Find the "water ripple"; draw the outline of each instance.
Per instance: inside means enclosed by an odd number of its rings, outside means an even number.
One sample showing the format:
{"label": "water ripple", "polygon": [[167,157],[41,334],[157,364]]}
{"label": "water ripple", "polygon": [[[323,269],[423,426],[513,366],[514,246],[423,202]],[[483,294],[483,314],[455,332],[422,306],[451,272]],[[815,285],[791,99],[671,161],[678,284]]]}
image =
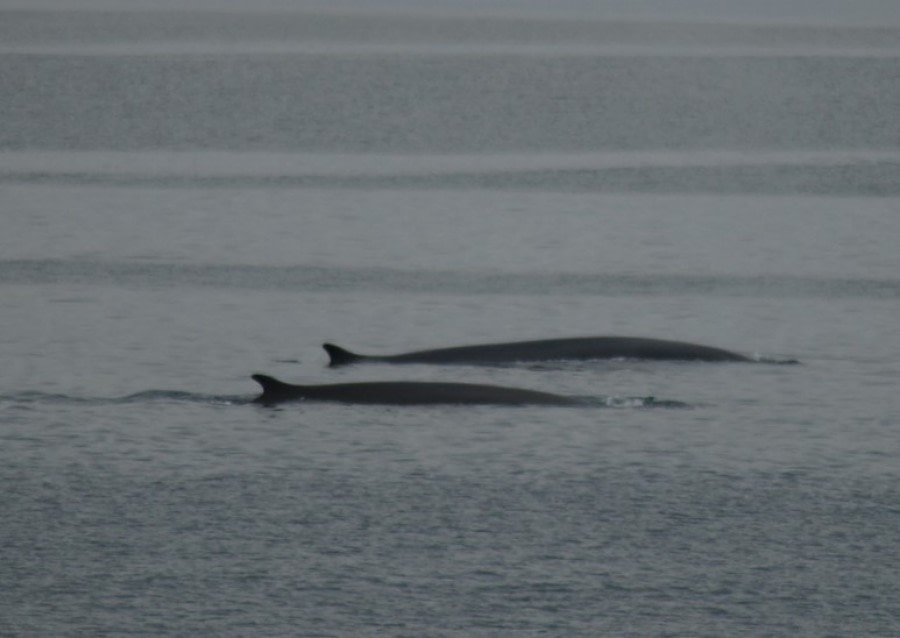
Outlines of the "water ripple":
{"label": "water ripple", "polygon": [[0,404],[9,404],[13,406],[20,406],[36,404],[65,404],[90,406],[136,404],[152,402],[171,403],[192,403],[214,405],[238,405],[250,403],[250,398],[242,396],[211,395],[169,390],[146,390],[119,397],[82,397],[56,393],[48,393],[37,391],[26,391],[4,395],[0,395]]}

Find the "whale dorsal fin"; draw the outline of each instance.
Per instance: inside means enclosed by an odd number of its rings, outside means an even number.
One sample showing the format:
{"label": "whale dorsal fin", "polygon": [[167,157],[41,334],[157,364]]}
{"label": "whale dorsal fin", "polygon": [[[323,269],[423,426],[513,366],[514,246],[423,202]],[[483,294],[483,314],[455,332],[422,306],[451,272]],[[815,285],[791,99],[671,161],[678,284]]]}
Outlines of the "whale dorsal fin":
{"label": "whale dorsal fin", "polygon": [[270,404],[282,401],[293,400],[299,400],[305,397],[304,386],[289,384],[267,375],[259,374],[253,374],[251,378],[262,386],[262,394],[254,400],[255,403]]}
{"label": "whale dorsal fin", "polygon": [[322,345],[330,357],[329,367],[335,367],[350,364],[363,358],[362,356],[340,347],[331,343],[326,343]]}
{"label": "whale dorsal fin", "polygon": [[270,376],[261,374],[253,374],[251,378],[262,386],[263,396],[272,394],[276,394],[282,391],[284,387],[288,385],[281,381]]}

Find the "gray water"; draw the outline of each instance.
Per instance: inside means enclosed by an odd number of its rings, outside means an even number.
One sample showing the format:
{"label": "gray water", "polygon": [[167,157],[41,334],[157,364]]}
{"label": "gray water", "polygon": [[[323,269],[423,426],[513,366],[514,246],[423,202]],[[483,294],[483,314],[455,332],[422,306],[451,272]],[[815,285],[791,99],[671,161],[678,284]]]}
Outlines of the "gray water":
{"label": "gray water", "polygon": [[[0,633],[4,636],[900,636],[900,321],[900,30],[890,26],[706,24],[516,16],[198,12],[3,12],[0,16],[0,574]],[[755,355],[798,358],[797,366],[616,361],[505,367],[364,366],[329,370],[322,341],[374,354],[481,342],[620,333],[694,341]],[[296,382],[408,379],[481,381],[601,399],[591,408],[254,406],[254,371]],[[687,408],[655,407],[646,397],[685,403]]]}

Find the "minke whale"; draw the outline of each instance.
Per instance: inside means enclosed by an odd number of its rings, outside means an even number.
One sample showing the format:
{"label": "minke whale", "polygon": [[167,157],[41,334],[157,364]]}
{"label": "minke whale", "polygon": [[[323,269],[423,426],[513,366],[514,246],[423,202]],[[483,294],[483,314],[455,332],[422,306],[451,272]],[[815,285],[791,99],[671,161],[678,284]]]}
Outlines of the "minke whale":
{"label": "minke whale", "polygon": [[683,342],[650,338],[611,336],[564,338],[451,347],[380,356],[359,354],[330,343],[322,344],[330,358],[329,366],[334,367],[356,363],[371,362],[402,364],[422,363],[431,364],[470,364],[493,365],[526,362],[574,360],[624,359],[726,362],[749,362],[757,360],[742,354],[714,347]]}
{"label": "minke whale", "polygon": [[262,386],[262,394],[252,402],[267,405],[295,401],[320,401],[356,404],[411,405],[461,404],[470,405],[534,405],[563,406],[578,405],[582,403],[578,398],[525,389],[481,384],[402,381],[345,383],[320,385],[297,385],[286,383],[267,375],[255,374],[251,377]]}

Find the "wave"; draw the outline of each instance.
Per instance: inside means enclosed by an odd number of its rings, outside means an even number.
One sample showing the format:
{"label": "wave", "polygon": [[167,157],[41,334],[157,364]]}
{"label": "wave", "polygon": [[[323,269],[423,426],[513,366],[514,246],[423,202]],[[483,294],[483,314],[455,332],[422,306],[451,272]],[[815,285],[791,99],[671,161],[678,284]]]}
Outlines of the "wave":
{"label": "wave", "polygon": [[643,274],[621,273],[527,272],[473,272],[457,270],[410,270],[366,266],[354,267],[303,265],[279,266],[268,265],[157,263],[79,259],[22,259],[0,261],[0,284],[29,285],[108,285],[128,287],[206,287],[271,291],[336,292],[379,292],[472,295],[547,295],[652,296],[693,295],[731,297],[775,297],[898,299],[900,295],[900,279],[847,276],[749,275],[730,274],[716,275],[665,273]]}

